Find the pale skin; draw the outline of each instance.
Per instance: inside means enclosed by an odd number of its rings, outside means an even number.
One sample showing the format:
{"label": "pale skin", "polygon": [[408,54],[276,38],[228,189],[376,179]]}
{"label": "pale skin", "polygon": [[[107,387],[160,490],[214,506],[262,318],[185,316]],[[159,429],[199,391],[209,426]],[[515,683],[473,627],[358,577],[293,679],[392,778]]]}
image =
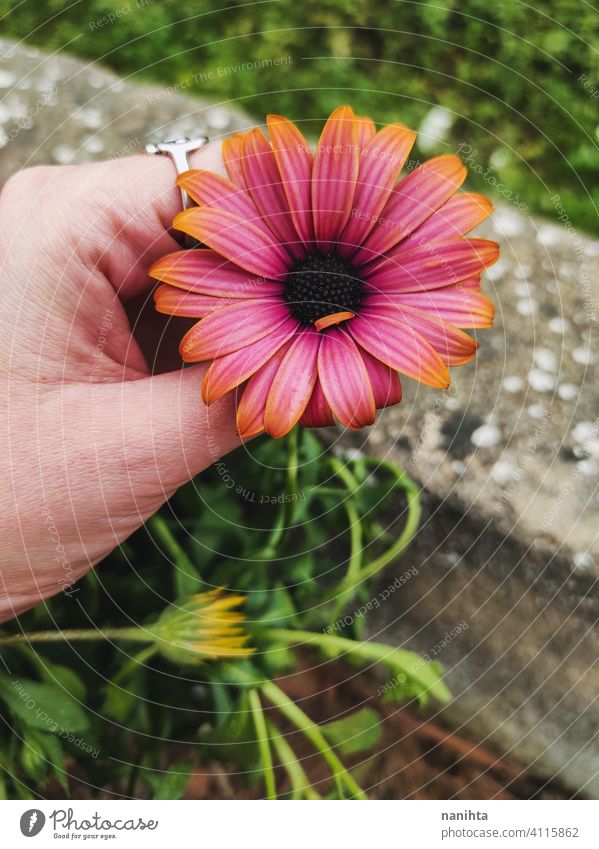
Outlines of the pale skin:
{"label": "pale skin", "polygon": [[[152,313],[149,266],[158,258],[181,247],[169,225],[182,206],[172,163],[164,156],[139,155],[90,165],[31,168],[14,175],[0,192],[0,272],[2,283],[0,322],[0,383],[3,399],[0,410],[1,477],[0,622],[7,621],[58,592],[73,592],[68,588],[148,519],[179,487],[241,442],[235,432],[234,399],[226,398],[207,409],[200,396],[203,365],[181,369],[175,343],[162,335],[166,321]],[[192,155],[191,165],[224,174],[219,144],[214,142]]]}

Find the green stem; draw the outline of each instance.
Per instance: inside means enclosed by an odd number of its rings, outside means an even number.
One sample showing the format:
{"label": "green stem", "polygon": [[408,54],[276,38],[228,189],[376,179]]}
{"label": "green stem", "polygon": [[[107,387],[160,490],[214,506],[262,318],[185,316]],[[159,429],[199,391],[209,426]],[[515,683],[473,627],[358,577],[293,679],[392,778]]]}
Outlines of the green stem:
{"label": "green stem", "polygon": [[270,738],[280,763],[287,773],[291,784],[292,792],[292,799],[298,799],[321,800],[321,795],[314,790],[305,772],[293,750],[273,723],[269,722],[268,727]]}
{"label": "green stem", "polygon": [[0,637],[0,645],[6,645],[26,643],[71,641],[97,641],[109,639],[117,640],[121,639],[137,642],[149,642],[151,638],[142,630],[134,627],[130,628],[108,628],[101,630],[78,630],[44,631],[22,634],[4,636]]}
{"label": "green stem", "polygon": [[[420,498],[419,491],[408,478],[409,486],[403,480],[400,484],[406,493],[407,505],[407,515],[405,524],[399,537],[387,550],[351,576],[347,575],[344,579],[325,595],[324,602],[329,601],[338,597],[354,592],[358,585],[375,574],[399,556],[409,544],[418,530],[421,514]],[[395,469],[395,475],[400,483],[400,476]]]}
{"label": "green stem", "polygon": [[160,541],[163,545],[167,553],[177,567],[189,576],[196,577],[201,581],[197,568],[193,564],[185,551],[179,543],[166,522],[159,514],[155,514],[148,522],[154,534]]}
{"label": "green stem", "polygon": [[127,663],[123,665],[112,679],[111,683],[114,685],[120,684],[131,672],[141,664],[144,663],[158,651],[158,647],[154,645],[147,646],[131,658]]}
{"label": "green stem", "polygon": [[326,651],[332,647],[343,652],[357,656],[363,660],[381,664],[389,668],[401,671],[420,685],[425,692],[443,702],[450,701],[451,694],[439,676],[434,664],[429,663],[408,650],[372,641],[361,642],[332,634],[298,630],[272,628],[257,632],[258,636],[274,639],[280,644],[283,639],[290,646],[296,646],[300,644],[313,644]]}
{"label": "green stem", "polygon": [[274,801],[277,797],[274,771],[269,741],[268,731],[258,691],[254,689],[249,691],[249,703],[253,718],[257,736],[257,741],[261,757],[267,798]]}
{"label": "green stem", "polygon": [[355,797],[362,800],[366,800],[367,796],[344,766],[327,742],[319,727],[272,681],[265,681],[259,686],[265,697],[280,709],[304,734],[321,754],[330,767],[334,777],[338,783],[344,784],[347,790]]}
{"label": "green stem", "polygon": [[[345,465],[335,458],[331,458],[330,463],[335,473],[346,485],[348,492],[345,496],[343,503],[348,519],[350,534],[350,556],[346,574],[341,584],[354,585],[361,571],[363,548],[362,543],[363,539],[362,524],[358,511],[352,499],[359,488],[358,482]],[[336,620],[342,611],[347,600],[340,596],[333,612],[332,619]]]}

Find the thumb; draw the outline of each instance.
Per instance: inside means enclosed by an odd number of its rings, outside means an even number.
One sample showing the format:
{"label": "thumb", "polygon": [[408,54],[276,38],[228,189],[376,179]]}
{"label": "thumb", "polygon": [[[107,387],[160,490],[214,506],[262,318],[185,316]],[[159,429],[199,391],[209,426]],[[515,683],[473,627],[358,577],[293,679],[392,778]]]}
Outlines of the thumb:
{"label": "thumb", "polygon": [[[120,384],[105,384],[98,388],[105,402],[96,405],[97,441],[105,443],[102,482],[106,504],[114,504],[117,512],[134,510],[143,519],[150,515],[181,486],[201,471],[241,444],[235,428],[235,400],[232,393],[208,407],[201,400],[201,385],[206,366],[200,365]],[[111,489],[110,500],[106,491],[107,486]]]}

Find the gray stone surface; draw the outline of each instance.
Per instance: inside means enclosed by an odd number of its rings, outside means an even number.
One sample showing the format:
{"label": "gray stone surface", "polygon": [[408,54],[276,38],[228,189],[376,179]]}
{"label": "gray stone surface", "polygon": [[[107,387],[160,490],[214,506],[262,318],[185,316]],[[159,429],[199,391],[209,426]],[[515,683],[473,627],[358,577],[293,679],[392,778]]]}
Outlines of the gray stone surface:
{"label": "gray stone surface", "polygon": [[[503,205],[482,233],[502,242],[502,260],[488,273],[485,288],[497,305],[496,329],[478,333],[481,346],[477,363],[455,370],[452,390],[438,393],[405,380],[403,404],[382,414],[377,424],[362,434],[330,434],[341,446],[357,448],[402,462],[423,488],[425,515],[419,537],[397,568],[398,574],[414,564],[417,573],[370,621],[371,632],[443,661],[456,699],[444,714],[455,726],[465,725],[500,751],[510,751],[545,777],[557,777],[574,792],[599,797],[599,769],[597,648],[597,593],[599,437],[596,368],[598,354],[592,332],[598,298],[599,244],[573,231],[565,213],[560,226],[536,220]],[[251,124],[241,113],[186,97],[184,87],[177,91],[127,84],[102,68],[62,56],[49,57],[0,40],[0,182],[17,169],[31,164],[77,162],[132,153],[148,141],[202,132],[216,136]]]}
{"label": "gray stone surface", "polygon": [[0,182],[18,169],[35,164],[69,164],[133,154],[147,143],[179,136],[207,134],[214,138],[248,126],[248,120],[241,111],[186,96],[184,84],[177,87],[139,86],[125,82],[113,73],[93,63],[86,63],[62,54],[46,54],[19,46],[8,40],[0,39]]}

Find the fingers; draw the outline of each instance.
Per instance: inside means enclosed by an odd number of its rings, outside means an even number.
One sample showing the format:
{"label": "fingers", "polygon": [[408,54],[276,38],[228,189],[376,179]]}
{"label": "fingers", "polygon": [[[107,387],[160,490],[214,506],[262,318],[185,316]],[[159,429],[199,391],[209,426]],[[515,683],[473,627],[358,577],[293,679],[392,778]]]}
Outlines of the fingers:
{"label": "fingers", "polygon": [[205,366],[197,366],[121,384],[103,385],[100,389],[95,419],[96,443],[103,459],[101,484],[104,498],[118,514],[121,510],[138,515],[140,524],[183,484],[242,443],[235,430],[234,399],[231,394],[208,408],[201,400],[200,390]]}
{"label": "fingers", "polygon": [[[53,245],[62,258],[61,264],[77,259],[90,272],[98,270],[109,279],[122,300],[126,301],[148,288],[147,268],[159,257],[180,247],[171,228],[172,220],[181,209],[181,195],[176,183],[176,169],[168,156],[140,154],[82,166],[43,166],[23,170],[10,179],[0,194],[0,228],[11,234],[13,243],[26,238],[37,244]],[[215,141],[190,156],[191,166],[224,174],[220,141]]]}

